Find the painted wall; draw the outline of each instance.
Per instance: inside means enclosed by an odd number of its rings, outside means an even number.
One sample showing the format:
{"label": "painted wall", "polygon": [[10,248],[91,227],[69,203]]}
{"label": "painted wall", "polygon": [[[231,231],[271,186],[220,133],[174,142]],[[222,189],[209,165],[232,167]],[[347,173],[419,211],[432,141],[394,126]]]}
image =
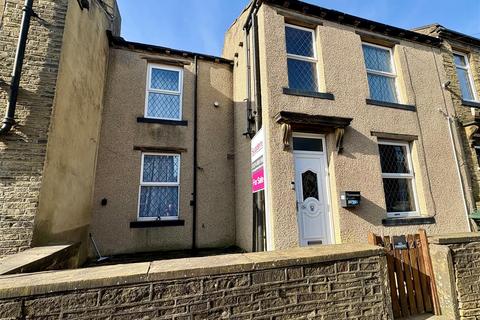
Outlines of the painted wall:
{"label": "painted wall", "polygon": [[40,190],[39,207],[35,220],[33,245],[38,246],[53,243],[77,241],[82,242],[81,256],[86,256],[87,233],[91,217],[94,178],[103,104],[103,94],[107,68],[109,47],[106,32],[110,27],[110,21],[97,2],[91,1],[89,10],[81,10],[76,0],[70,0],[68,9],[61,53],[60,63],[51,124],[49,130],[49,137],[43,176],[43,182]]}
{"label": "painted wall", "polygon": [[[188,126],[142,123],[137,123],[137,117],[144,117],[148,61],[161,59],[161,55],[112,47],[111,51],[99,152],[93,209],[93,218],[90,230],[97,242],[102,253],[112,254],[180,249],[190,249],[192,244],[192,208],[190,204],[193,190],[193,136],[194,62],[181,57],[172,57],[185,62],[183,77],[183,120],[188,121]],[[234,201],[233,190],[234,183],[233,166],[233,132],[230,126],[233,122],[231,65],[199,60],[198,101],[199,124],[198,129],[198,195],[197,246],[203,248],[228,246],[235,244],[235,230],[233,205]],[[130,229],[130,222],[137,221],[142,152],[133,147],[182,148],[180,174],[180,196],[179,219],[185,222],[184,226],[137,229]],[[108,200],[107,206],[100,206],[103,198]],[[214,102],[220,103],[218,108],[214,107]]]}
{"label": "painted wall", "polygon": [[[292,151],[283,151],[281,127],[272,118],[280,111],[289,111],[312,114],[353,118],[351,126],[346,130],[343,153],[336,154],[332,135],[327,135],[327,149],[330,178],[332,215],[337,242],[366,242],[369,230],[379,234],[400,234],[416,230],[420,227],[426,228],[429,233],[466,231],[468,225],[464,210],[460,184],[456,171],[456,165],[448,135],[448,123],[438,109],[454,111],[449,98],[444,102],[441,84],[446,80],[445,71],[441,68],[442,58],[440,50],[419,44],[403,41],[394,48],[394,55],[402,104],[416,104],[417,112],[366,105],[369,92],[360,36],[351,28],[326,21],[316,28],[316,44],[320,59],[323,88],[336,96],[334,101],[284,95],[281,90],[288,85],[286,49],[285,42],[285,19],[273,7],[262,5],[259,14],[260,48],[263,118],[267,136],[267,150],[270,161],[268,176],[271,187],[269,197],[272,209],[272,221],[275,249],[298,246],[295,191],[291,189],[290,181],[294,181],[294,164]],[[387,217],[378,149],[377,138],[371,135],[371,131],[419,136],[413,143],[413,159],[416,176],[420,211],[422,216],[434,216],[437,224],[405,227],[384,227],[381,220]],[[339,192],[349,190],[362,191],[362,206],[353,210],[342,209],[339,205]],[[240,74],[247,71],[236,69]]]}

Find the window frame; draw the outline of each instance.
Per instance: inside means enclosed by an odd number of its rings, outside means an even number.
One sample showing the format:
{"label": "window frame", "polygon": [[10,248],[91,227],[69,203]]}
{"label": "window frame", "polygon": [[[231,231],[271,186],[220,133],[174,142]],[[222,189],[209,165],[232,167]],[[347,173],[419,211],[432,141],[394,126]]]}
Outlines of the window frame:
{"label": "window frame", "polygon": [[465,101],[478,102],[478,95],[477,95],[474,81],[470,65],[469,58],[468,54],[462,52],[456,51],[452,51],[453,56],[458,55],[458,56],[462,56],[465,60],[465,66],[461,66],[456,64],[455,61],[455,57],[453,60],[457,77],[458,83],[460,83],[458,76],[457,68],[463,69],[467,72],[470,88],[472,92],[473,96],[473,100],[467,99],[463,97],[463,93],[461,88],[460,87],[460,92],[463,100]]}
{"label": "window frame", "polygon": [[[314,74],[316,82],[317,87],[315,92],[320,92],[319,85],[320,87],[319,80],[318,58],[317,51],[316,30],[288,23],[285,23],[285,28],[288,27],[301,30],[306,31],[310,33],[312,37],[313,57],[310,57],[293,54],[288,53],[288,52],[286,43],[287,39],[285,34],[285,46],[286,50],[285,50],[287,58],[287,77],[288,81],[290,81],[288,78],[288,59],[299,60],[305,62],[313,63],[315,72]],[[307,89],[303,91],[308,91]],[[288,87],[290,88],[290,84]]]}
{"label": "window frame", "polygon": [[[183,117],[183,73],[184,71],[182,67],[179,67],[161,64],[155,63],[148,63],[147,72],[147,80],[145,102],[144,117],[150,119],[170,120],[175,121],[181,121]],[[168,95],[172,95],[179,96],[179,118],[154,117],[154,116],[148,116],[149,96],[150,93],[154,93]],[[175,71],[179,73],[179,86],[178,91],[165,90],[161,89],[152,88],[151,78],[153,69],[166,70],[171,71]]]}
{"label": "window frame", "polygon": [[[397,101],[390,103],[401,103],[400,94],[398,84],[398,75],[394,59],[394,55],[393,48],[370,43],[368,42],[362,41],[362,55],[363,53],[363,47],[364,45],[372,47],[378,48],[389,51],[391,67],[392,67],[392,72],[380,71],[368,68],[365,59],[365,55],[363,60],[367,74],[367,83],[369,91],[369,98],[372,99],[371,90],[368,80],[368,75],[369,73],[381,76],[389,77],[394,79],[396,98]],[[386,102],[391,102],[389,101],[383,101]]]}
{"label": "window frame", "polygon": [[[160,217],[160,220],[179,220],[180,212],[180,190],[181,168],[181,154],[173,153],[164,153],[148,152],[144,152],[141,156],[141,164],[140,179],[138,196],[137,215],[137,221],[156,221],[159,219],[156,217],[141,217],[140,215],[141,193],[142,187],[177,187],[178,192],[177,215],[175,216],[164,217]],[[143,182],[144,162],[145,156],[168,156],[173,157],[178,156],[179,160],[177,182]]]}
{"label": "window frame", "polygon": [[[415,172],[413,166],[411,150],[410,143],[408,142],[397,141],[387,140],[378,140],[378,145],[383,145],[400,146],[405,147],[406,151],[406,156],[408,164],[409,173],[384,173],[381,167],[382,183],[383,187],[383,179],[409,179],[412,185],[413,201],[415,207],[415,211],[397,212],[387,212],[387,218],[393,218],[416,217],[420,216],[419,206],[416,187],[416,183]],[[381,159],[380,149],[379,151],[379,159]],[[386,195],[384,190],[384,196],[386,202]]]}

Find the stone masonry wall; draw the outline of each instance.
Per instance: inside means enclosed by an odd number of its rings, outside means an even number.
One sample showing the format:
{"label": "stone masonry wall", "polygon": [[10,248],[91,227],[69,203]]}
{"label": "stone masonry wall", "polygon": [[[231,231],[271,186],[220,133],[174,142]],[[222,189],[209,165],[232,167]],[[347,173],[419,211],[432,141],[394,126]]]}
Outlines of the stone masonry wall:
{"label": "stone masonry wall", "polygon": [[[281,253],[274,252],[255,254],[249,254],[155,262],[138,268],[148,268],[147,274],[141,278],[150,280],[107,287],[108,279],[97,280],[98,287],[83,276],[75,277],[75,271],[58,272],[54,279],[70,279],[71,284],[51,285],[40,288],[23,288],[17,283],[15,289],[8,288],[8,284],[0,278],[0,318],[19,319],[109,319],[291,319],[391,319],[388,283],[386,279],[386,261],[381,249],[370,247],[370,255],[365,253],[340,257],[332,253],[331,248],[307,249],[297,249]],[[106,267],[105,272],[93,271],[94,274],[115,277],[122,272],[122,266],[113,272]],[[90,288],[65,291],[87,283]],[[16,294],[21,291],[24,296],[2,299]],[[123,284],[125,277],[111,280]],[[40,293],[36,295],[25,295],[27,291]],[[35,278],[27,279],[34,287]],[[19,281],[11,278],[5,281]],[[123,266],[134,270],[132,266]],[[43,293],[51,290],[55,293]],[[361,245],[363,250],[368,245]],[[325,251],[330,251],[328,258]]]}
{"label": "stone masonry wall", "polygon": [[480,233],[467,233],[465,234],[457,234],[433,237],[430,242],[433,244],[430,247],[436,282],[439,289],[439,297],[441,302],[442,314],[448,315],[452,318],[464,320],[471,320],[480,319]]}
{"label": "stone masonry wall", "polygon": [[472,320],[480,318],[480,242],[474,242],[470,243],[465,243],[448,245],[452,252],[458,303],[460,316],[462,320]]}
{"label": "stone masonry wall", "polygon": [[[451,94],[454,105],[462,139],[463,147],[466,157],[466,165],[470,174],[472,191],[477,208],[480,204],[480,165],[477,160],[475,149],[473,148],[471,138],[469,139],[462,125],[470,123],[476,120],[469,107],[462,104],[461,90],[454,63],[452,49],[465,47],[465,45],[452,43],[447,40],[443,45],[443,62],[446,73],[451,82],[448,88]],[[477,97],[480,97],[480,48],[469,47],[463,49],[469,52],[468,59],[469,57],[470,70],[477,93]]]}
{"label": "stone masonry wall", "polygon": [[[15,253],[29,247],[31,242],[35,214],[37,209],[39,192],[42,176],[50,122],[61,49],[65,16],[69,0],[35,0],[34,9],[41,19],[33,18],[29,34],[16,114],[17,126],[6,136],[0,137],[0,257]],[[0,22],[0,117],[3,119],[7,102],[8,86],[12,73],[22,14],[23,0],[6,0],[4,12]]]}

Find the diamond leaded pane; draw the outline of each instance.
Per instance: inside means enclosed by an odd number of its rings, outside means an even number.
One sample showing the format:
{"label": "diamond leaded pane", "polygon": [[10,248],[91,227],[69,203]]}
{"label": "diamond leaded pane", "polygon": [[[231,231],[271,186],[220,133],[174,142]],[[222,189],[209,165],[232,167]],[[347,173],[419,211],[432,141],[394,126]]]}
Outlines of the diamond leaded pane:
{"label": "diamond leaded pane", "polygon": [[407,151],[405,146],[399,145],[393,145],[379,144],[379,148],[380,156],[382,171],[384,173],[410,173],[407,155]]}
{"label": "diamond leaded pane", "polygon": [[310,57],[314,57],[314,47],[313,36],[312,32],[287,26],[285,28],[287,53],[301,56]]}
{"label": "diamond leaded pane", "polygon": [[412,179],[400,179],[384,178],[383,180],[386,203],[387,208],[387,212],[391,213],[396,212],[411,212],[416,211],[415,206],[413,194]]}
{"label": "diamond leaded pane", "polygon": [[362,46],[363,49],[365,62],[367,69],[386,72],[393,73],[393,68],[392,68],[390,51],[387,49],[380,48],[367,45]]}
{"label": "diamond leaded pane", "polygon": [[178,186],[170,186],[166,187],[160,186],[143,186],[141,187],[139,216],[144,218],[147,217],[174,217],[178,216]]}
{"label": "diamond leaded pane", "polygon": [[305,200],[309,198],[314,198],[318,200],[319,200],[319,194],[318,185],[317,174],[309,170],[303,173],[302,174],[302,184],[303,196],[303,200]]}
{"label": "diamond leaded pane", "polygon": [[180,72],[178,71],[162,69],[152,68],[151,75],[151,88],[154,89],[173,91],[179,92]]}
{"label": "diamond leaded pane", "polygon": [[457,68],[457,76],[459,80],[463,100],[474,100],[474,96],[472,91],[472,87],[470,81],[469,75],[467,69]]}
{"label": "diamond leaded pane", "polygon": [[397,101],[397,95],[395,85],[395,79],[391,77],[368,73],[368,80],[370,92],[370,98],[376,100],[387,102],[396,103]]}
{"label": "diamond leaded pane", "polygon": [[148,155],[144,155],[143,172],[143,182],[178,182],[179,170],[179,156],[170,156]]}
{"label": "diamond leaded pane", "polygon": [[294,89],[308,91],[317,91],[317,83],[315,67],[315,63],[308,62],[289,58],[288,61],[288,68],[289,88]]}
{"label": "diamond leaded pane", "polygon": [[168,94],[150,92],[148,95],[148,100],[147,117],[161,118],[166,119],[173,119],[180,120],[180,95]]}

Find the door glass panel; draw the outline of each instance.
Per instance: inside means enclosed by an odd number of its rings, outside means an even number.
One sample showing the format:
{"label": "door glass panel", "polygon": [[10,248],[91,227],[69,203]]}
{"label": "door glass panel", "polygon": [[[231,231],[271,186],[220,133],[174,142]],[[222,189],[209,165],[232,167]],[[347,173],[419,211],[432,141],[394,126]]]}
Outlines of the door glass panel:
{"label": "door glass panel", "polygon": [[315,151],[322,152],[323,150],[323,146],[322,141],[321,139],[307,138],[297,137],[293,137],[293,149],[299,151]]}
{"label": "door glass panel", "polygon": [[318,200],[319,200],[318,182],[317,178],[317,174],[309,170],[309,171],[302,173],[302,184],[303,196],[303,200],[305,200],[309,198],[314,198]]}

